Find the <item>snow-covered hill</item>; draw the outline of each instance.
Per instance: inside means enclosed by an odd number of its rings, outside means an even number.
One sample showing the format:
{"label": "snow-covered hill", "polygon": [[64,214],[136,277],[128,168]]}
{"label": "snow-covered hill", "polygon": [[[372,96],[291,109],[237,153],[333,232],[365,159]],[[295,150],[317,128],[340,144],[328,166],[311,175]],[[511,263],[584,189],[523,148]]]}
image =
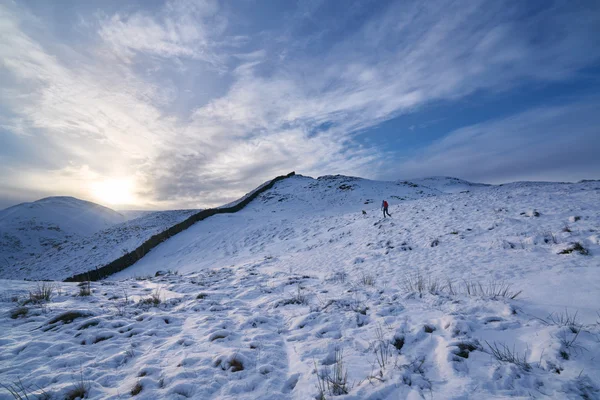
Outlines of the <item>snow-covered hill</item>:
{"label": "snow-covered hill", "polygon": [[438,190],[445,193],[457,193],[465,191],[475,190],[479,188],[490,186],[486,184],[476,183],[469,182],[461,179],[450,177],[430,177],[426,178],[409,180],[414,184],[424,186]]}
{"label": "snow-covered hill", "polygon": [[[81,289],[74,284],[60,284],[61,294],[42,306],[19,304],[36,284],[3,280],[6,300],[0,303],[0,329],[10,332],[0,345],[0,383],[21,380],[33,388],[42,388],[60,399],[81,380],[90,398],[136,397],[143,399],[396,399],[539,398],[600,399],[600,259],[600,181],[571,184],[523,182],[498,186],[477,185],[443,178],[413,182],[379,182],[340,176],[313,178],[297,176],[279,182],[238,213],[215,215],[162,243],[137,263],[106,281],[93,283],[91,297],[74,297]],[[393,218],[383,219],[378,206],[386,198]]]}
{"label": "snow-covered hill", "polygon": [[58,280],[63,280],[75,274],[88,271],[105,265],[127,253],[135,249],[152,236],[184,220],[200,210],[175,210],[171,211],[147,212],[132,214],[140,216],[98,231],[89,236],[73,236],[46,251],[7,266],[0,266],[0,278],[37,280],[41,279]]}
{"label": "snow-covered hill", "polygon": [[122,214],[97,204],[70,197],[49,197],[33,202],[20,204],[0,211],[0,265],[10,265],[16,262],[42,253],[52,248],[56,248],[69,241],[89,235],[113,225],[123,222],[125,218]]}

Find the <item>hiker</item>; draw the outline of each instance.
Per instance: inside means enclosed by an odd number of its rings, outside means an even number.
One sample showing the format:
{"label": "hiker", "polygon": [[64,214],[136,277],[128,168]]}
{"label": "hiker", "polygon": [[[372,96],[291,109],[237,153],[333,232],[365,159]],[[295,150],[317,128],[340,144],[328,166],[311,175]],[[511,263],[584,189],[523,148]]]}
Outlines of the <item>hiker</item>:
{"label": "hiker", "polygon": [[383,200],[382,205],[383,215],[385,219],[386,215],[387,212],[387,215],[391,217],[391,214],[389,214],[388,207],[389,206],[386,200]]}

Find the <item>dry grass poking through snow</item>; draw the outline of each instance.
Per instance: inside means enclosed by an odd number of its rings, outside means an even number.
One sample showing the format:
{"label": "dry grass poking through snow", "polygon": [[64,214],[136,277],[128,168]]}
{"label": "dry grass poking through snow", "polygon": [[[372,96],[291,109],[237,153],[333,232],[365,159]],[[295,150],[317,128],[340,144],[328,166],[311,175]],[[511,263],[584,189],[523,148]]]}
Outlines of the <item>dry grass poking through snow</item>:
{"label": "dry grass poking through snow", "polygon": [[465,294],[469,296],[474,296],[485,297],[493,299],[500,298],[507,298],[513,300],[522,294],[522,290],[514,290],[511,283],[499,281],[492,281],[485,283],[470,281],[463,281],[458,284],[449,279],[445,281],[430,275],[425,276],[418,271],[415,275],[406,277],[404,281],[404,291],[411,293],[418,293],[421,298],[426,293],[436,295],[440,294],[457,295]]}

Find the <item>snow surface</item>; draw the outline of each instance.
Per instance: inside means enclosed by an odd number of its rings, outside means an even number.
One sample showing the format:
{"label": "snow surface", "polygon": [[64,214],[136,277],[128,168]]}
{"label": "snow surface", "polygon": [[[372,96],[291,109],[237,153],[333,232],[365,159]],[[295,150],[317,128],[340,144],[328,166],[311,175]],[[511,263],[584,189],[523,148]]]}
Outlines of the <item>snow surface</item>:
{"label": "snow surface", "polygon": [[90,235],[115,224],[125,221],[125,217],[118,212],[91,202],[85,201],[71,197],[49,197],[33,202],[19,204],[0,211],[0,261],[0,265],[10,264],[42,253],[50,248],[58,246],[67,241]]}
{"label": "snow surface", "polygon": [[[520,183],[498,186],[471,185],[467,192],[445,193],[445,178],[436,178],[435,184],[380,182],[338,176],[315,179],[297,176],[278,183],[238,213],[212,216],[164,242],[133,266],[105,281],[92,283],[92,296],[80,297],[77,284],[58,283],[62,292],[47,303],[26,305],[29,314],[11,319],[9,313],[22,305],[35,282],[3,281],[0,327],[5,334],[0,341],[0,383],[23,382],[34,390],[44,389],[53,398],[62,398],[82,377],[91,398],[130,398],[135,384],[141,385],[140,399],[318,399],[318,377],[340,365],[347,374],[347,394],[336,396],[325,388],[326,399],[515,398],[600,399],[600,261],[600,181],[572,184]],[[521,362],[499,361],[491,355],[492,348],[507,349]],[[52,322],[58,315],[77,309],[83,316],[68,323]],[[378,204],[387,198],[393,218],[382,219]],[[569,250],[578,242],[588,255]],[[158,305],[146,301],[152,294],[162,299]]]}
{"label": "snow surface", "polygon": [[0,266],[0,278],[11,279],[39,279],[62,280],[79,273],[85,272],[107,264],[138,247],[152,236],[186,219],[200,210],[174,210],[145,213],[141,213],[139,217],[109,227],[99,231],[90,236],[78,237],[72,237],[66,240],[42,253],[8,266]]}

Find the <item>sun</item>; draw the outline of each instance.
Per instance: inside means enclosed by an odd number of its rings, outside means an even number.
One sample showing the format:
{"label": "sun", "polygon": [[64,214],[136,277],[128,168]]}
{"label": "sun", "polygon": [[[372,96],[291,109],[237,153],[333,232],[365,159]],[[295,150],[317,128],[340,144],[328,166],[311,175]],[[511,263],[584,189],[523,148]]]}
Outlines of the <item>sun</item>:
{"label": "sun", "polygon": [[113,205],[119,205],[132,204],[134,203],[133,188],[133,184],[131,180],[127,179],[109,179],[97,182],[92,185],[92,193],[96,199],[101,202]]}

